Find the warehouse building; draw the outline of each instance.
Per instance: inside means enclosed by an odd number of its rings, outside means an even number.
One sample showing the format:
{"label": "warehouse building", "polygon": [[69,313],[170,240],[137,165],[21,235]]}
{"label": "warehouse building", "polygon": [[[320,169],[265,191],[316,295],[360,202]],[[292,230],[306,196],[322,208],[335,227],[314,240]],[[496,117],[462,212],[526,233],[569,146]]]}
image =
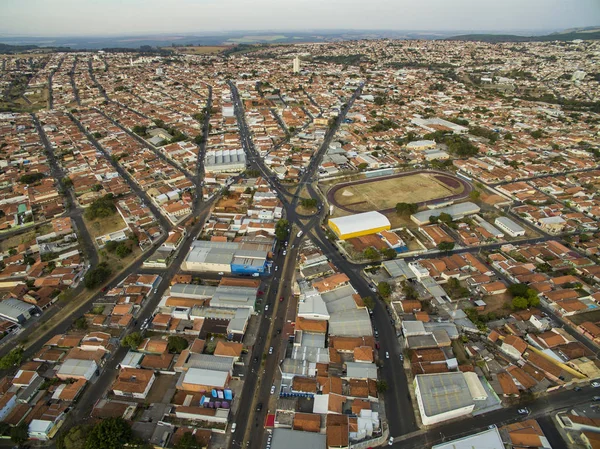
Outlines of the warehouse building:
{"label": "warehouse building", "polygon": [[211,173],[234,172],[239,172],[245,170],[246,166],[246,158],[244,150],[240,148],[241,149],[223,149],[207,151],[205,158],[205,170]]}
{"label": "warehouse building", "polygon": [[381,231],[391,229],[391,224],[385,215],[375,211],[361,213],[342,217],[329,219],[328,223],[330,228],[339,238],[343,240],[377,233]]}
{"label": "warehouse building", "polygon": [[495,219],[495,224],[501,229],[513,237],[521,236],[525,235],[525,229],[523,228],[512,220],[506,217],[499,217]]}
{"label": "warehouse building", "polygon": [[194,241],[186,258],[182,265],[183,271],[202,272],[217,272],[243,274],[265,273],[267,269],[267,258],[272,248],[273,240],[271,239],[264,243],[260,243],[248,240],[243,240],[239,242]]}
{"label": "warehouse building", "polygon": [[0,318],[2,318],[18,324],[22,324],[31,318],[32,314],[39,310],[36,306],[14,298],[10,298],[0,302]]}
{"label": "warehouse building", "polygon": [[420,414],[424,425],[431,425],[470,414],[476,405],[474,399],[478,400],[483,388],[474,384],[481,382],[477,379],[466,378],[462,372],[449,372],[446,373],[417,375],[414,380],[415,392]]}
{"label": "warehouse building", "polygon": [[430,216],[438,216],[444,213],[449,214],[453,220],[459,220],[469,215],[472,215],[480,212],[480,208],[475,204],[471,202],[466,202],[439,208],[434,209],[436,210],[425,210],[411,215],[411,220],[421,226],[430,223]]}

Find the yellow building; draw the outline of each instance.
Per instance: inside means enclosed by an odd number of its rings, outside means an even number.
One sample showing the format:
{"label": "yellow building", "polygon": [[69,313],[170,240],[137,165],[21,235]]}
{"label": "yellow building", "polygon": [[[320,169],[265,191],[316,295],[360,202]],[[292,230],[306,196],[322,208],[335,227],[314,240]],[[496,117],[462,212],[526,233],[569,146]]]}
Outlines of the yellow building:
{"label": "yellow building", "polygon": [[386,216],[378,212],[373,211],[341,217],[329,219],[328,224],[330,228],[339,238],[343,240],[377,233],[384,230],[391,230],[391,225]]}

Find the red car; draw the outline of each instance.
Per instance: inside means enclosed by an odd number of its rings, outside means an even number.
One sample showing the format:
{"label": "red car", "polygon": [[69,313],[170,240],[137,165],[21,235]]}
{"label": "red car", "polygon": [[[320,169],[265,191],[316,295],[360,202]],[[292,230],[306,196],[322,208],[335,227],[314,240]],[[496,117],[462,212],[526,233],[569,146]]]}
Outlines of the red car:
{"label": "red car", "polygon": [[279,301],[282,302],[284,301],[284,297],[283,296],[279,298]]}

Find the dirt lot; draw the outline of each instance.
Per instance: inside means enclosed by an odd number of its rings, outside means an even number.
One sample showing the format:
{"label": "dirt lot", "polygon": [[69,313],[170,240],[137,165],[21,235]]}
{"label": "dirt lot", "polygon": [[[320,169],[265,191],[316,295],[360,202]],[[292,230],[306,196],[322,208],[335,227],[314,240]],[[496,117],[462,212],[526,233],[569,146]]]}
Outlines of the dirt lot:
{"label": "dirt lot", "polygon": [[[169,389],[174,389],[178,379],[179,375],[171,375],[159,374],[158,373],[145,401],[145,402],[150,403],[159,403],[163,402],[164,397]],[[168,398],[169,400],[172,398]]]}
{"label": "dirt lot", "polygon": [[126,224],[118,213],[116,213],[111,216],[104,218],[97,218],[93,220],[89,220],[84,217],[85,224],[87,228],[93,239],[106,234],[124,229],[126,226]]}
{"label": "dirt lot", "polygon": [[464,187],[459,184],[455,189],[430,175],[421,173],[407,176],[374,181],[360,184],[350,185],[337,191],[334,196],[335,201],[342,206],[349,207],[358,212],[393,208],[397,203],[402,202],[414,203],[433,200],[461,193]]}
{"label": "dirt lot", "polygon": [[225,50],[229,46],[191,46],[187,47],[166,47],[166,49],[173,50],[178,53],[197,55],[206,54],[215,54]]}
{"label": "dirt lot", "polygon": [[483,313],[495,312],[498,315],[508,315],[511,311],[507,309],[503,309],[504,304],[510,302],[512,298],[508,292],[503,294],[486,296],[481,299],[487,304]]}

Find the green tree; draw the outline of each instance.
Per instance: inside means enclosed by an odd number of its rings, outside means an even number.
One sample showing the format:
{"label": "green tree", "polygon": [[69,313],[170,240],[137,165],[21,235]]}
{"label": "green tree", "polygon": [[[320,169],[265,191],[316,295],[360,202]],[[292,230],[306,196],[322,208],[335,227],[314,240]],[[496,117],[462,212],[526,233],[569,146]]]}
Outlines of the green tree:
{"label": "green tree", "polygon": [[452,223],[453,219],[451,215],[447,213],[441,213],[438,218],[439,218],[439,221],[446,224]]}
{"label": "green tree", "polygon": [[448,252],[454,249],[455,244],[456,243],[452,242],[443,241],[438,244],[437,247],[440,251]]}
{"label": "green tree", "polygon": [[367,309],[372,310],[373,310],[375,306],[375,302],[372,297],[368,296],[362,298],[363,302],[367,308]]}
{"label": "green tree", "polygon": [[380,253],[375,249],[371,247],[369,247],[364,250],[363,254],[363,258],[370,260],[375,260],[379,258],[380,257]]}
{"label": "green tree", "polygon": [[192,433],[193,432],[186,432],[181,438],[175,446],[174,444],[174,449],[201,449],[201,447]]}
{"label": "green tree", "polygon": [[360,171],[364,171],[367,167],[368,169],[368,164],[366,163],[360,163],[357,167]]}
{"label": "green tree", "polygon": [[528,306],[528,299],[520,296],[517,296],[512,299],[512,305],[513,309],[518,310],[526,309]]}
{"label": "green tree", "polygon": [[23,347],[18,347],[13,349],[7,354],[4,357],[0,358],[0,369],[4,370],[9,369],[13,367],[18,366],[21,364],[23,356]]}
{"label": "green tree", "polygon": [[392,248],[387,248],[381,251],[382,256],[389,260],[394,259],[397,257],[398,253]]}
{"label": "green tree", "polygon": [[132,248],[127,244],[123,242],[122,242],[117,245],[116,250],[115,252],[118,257],[122,259],[126,257],[132,253]]}
{"label": "green tree", "polygon": [[388,385],[386,381],[382,380],[378,381],[377,382],[376,387],[378,392],[381,393],[385,393],[388,389]]}
{"label": "green tree", "polygon": [[469,196],[472,201],[476,201],[480,198],[481,194],[479,191],[474,189],[470,192]]}
{"label": "green tree", "polygon": [[20,445],[25,442],[29,439],[28,428],[28,423],[24,421],[18,425],[12,428],[10,432],[10,438],[15,444]]}
{"label": "green tree", "polygon": [[433,215],[432,214],[429,218],[429,222],[433,224],[438,223],[439,219],[439,216]]}
{"label": "green tree", "polygon": [[46,176],[42,173],[31,173],[23,175],[19,178],[19,182],[26,184],[33,184],[44,178]]}
{"label": "green tree", "polygon": [[301,206],[305,208],[313,208],[317,206],[318,202],[318,200],[317,199],[309,198],[304,198],[300,200],[300,202]]}
{"label": "green tree", "polygon": [[184,338],[180,336],[168,336],[168,348],[169,352],[180,354],[184,350],[188,347],[188,341]]}
{"label": "green tree", "polygon": [[396,204],[395,208],[398,215],[403,215],[405,216],[413,214],[418,211],[418,204],[412,203],[401,202]]}
{"label": "green tree", "polygon": [[518,284],[513,284],[508,287],[508,291],[514,296],[521,296],[525,297],[527,294],[528,289],[529,291],[529,287],[527,284],[521,283],[516,283]]}
{"label": "green tree", "polygon": [[88,325],[85,317],[79,317],[81,318],[77,319],[74,323],[75,328],[79,330],[86,330],[88,327]]}
{"label": "green tree", "polygon": [[127,422],[122,418],[108,418],[100,422],[91,429],[86,441],[85,449],[123,449],[128,443],[132,441],[132,433],[131,428]]}
{"label": "green tree", "polygon": [[114,203],[113,194],[108,194],[96,200],[90,204],[85,213],[85,215],[88,220],[92,220],[96,218],[105,218],[111,216],[116,213],[117,209]]}
{"label": "green tree", "polygon": [[275,234],[277,238],[279,241],[283,241],[287,239],[289,235],[289,224],[288,220],[283,219],[279,219],[277,223],[275,229]]}
{"label": "green tree", "polygon": [[85,449],[87,437],[90,427],[81,425],[73,426],[67,433],[61,435],[57,440],[57,449]]}
{"label": "green tree", "polygon": [[379,282],[377,286],[379,293],[382,297],[388,299],[392,292],[392,289],[390,285],[386,282]]}
{"label": "green tree", "polygon": [[535,130],[531,132],[530,131],[530,135],[536,139],[537,139],[541,138],[544,134],[544,132],[542,130],[538,129],[539,130]]}
{"label": "green tree", "polygon": [[106,281],[110,277],[112,270],[106,262],[101,262],[95,269],[89,270],[85,276],[84,284],[87,289],[92,289],[97,287]]}
{"label": "green tree", "polygon": [[129,347],[132,349],[137,349],[141,343],[142,343],[143,339],[142,335],[138,332],[133,332],[124,337],[121,341],[121,346],[125,347]]}

